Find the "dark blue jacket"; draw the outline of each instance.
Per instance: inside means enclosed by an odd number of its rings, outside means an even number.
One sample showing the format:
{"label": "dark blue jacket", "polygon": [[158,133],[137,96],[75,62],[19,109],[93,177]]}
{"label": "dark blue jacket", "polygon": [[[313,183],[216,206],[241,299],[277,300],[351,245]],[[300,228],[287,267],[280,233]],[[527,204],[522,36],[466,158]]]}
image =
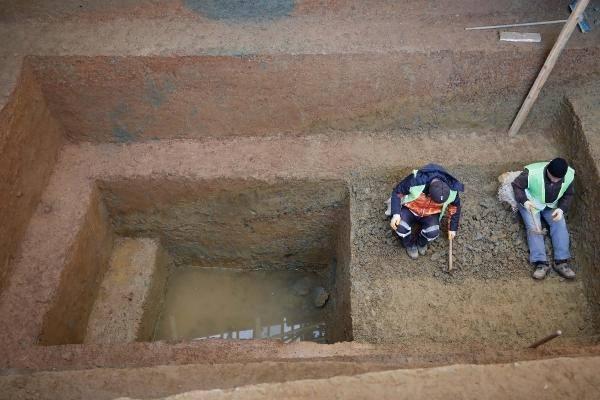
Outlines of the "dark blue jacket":
{"label": "dark blue jacket", "polygon": [[[416,176],[412,173],[396,185],[391,195],[391,207],[392,215],[396,214],[400,214],[401,203],[399,194],[407,195],[413,186],[425,185],[424,193],[428,195],[429,187],[429,183],[435,178],[439,179],[447,183],[451,190],[459,192],[464,192],[464,185],[450,174],[441,166],[433,163],[431,163],[418,170]],[[451,204],[457,207],[457,211],[452,217],[450,223],[450,230],[458,230],[458,224],[460,219],[461,207],[459,194]]]}

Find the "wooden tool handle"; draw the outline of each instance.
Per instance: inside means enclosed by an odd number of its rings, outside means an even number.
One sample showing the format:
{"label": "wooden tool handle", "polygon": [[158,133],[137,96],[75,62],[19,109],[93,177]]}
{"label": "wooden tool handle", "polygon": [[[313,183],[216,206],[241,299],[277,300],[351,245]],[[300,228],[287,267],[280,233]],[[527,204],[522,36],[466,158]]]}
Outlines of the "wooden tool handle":
{"label": "wooden tool handle", "polygon": [[542,227],[538,226],[537,221],[533,212],[530,207],[529,209],[528,209],[533,221],[533,223],[537,232],[541,232],[541,228]]}
{"label": "wooden tool handle", "polygon": [[453,240],[450,236],[449,241],[449,264],[448,271],[452,271],[453,269]]}
{"label": "wooden tool handle", "polygon": [[557,331],[535,342],[528,347],[531,348],[536,348],[543,344],[547,343],[547,342],[556,338],[562,335],[562,331],[558,330]]}

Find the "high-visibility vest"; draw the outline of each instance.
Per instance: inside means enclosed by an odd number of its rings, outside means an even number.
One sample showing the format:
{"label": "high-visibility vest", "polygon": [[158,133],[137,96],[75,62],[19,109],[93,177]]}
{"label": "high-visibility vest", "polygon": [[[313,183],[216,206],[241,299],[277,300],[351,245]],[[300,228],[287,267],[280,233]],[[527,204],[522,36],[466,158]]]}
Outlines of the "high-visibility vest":
{"label": "high-visibility vest", "polygon": [[[411,202],[415,200],[422,194],[424,190],[426,185],[418,185],[410,187],[408,194],[402,198],[401,203],[403,205]],[[448,198],[443,204],[440,216],[440,220],[443,217],[448,205],[452,203],[456,199],[457,195],[457,191],[451,190],[450,191]],[[416,177],[418,170],[413,170],[413,175]]]}
{"label": "high-visibility vest", "polygon": [[553,208],[557,208],[558,202],[574,179],[575,170],[569,166],[558,195],[554,202],[550,203],[545,203],[545,181],[544,177],[545,169],[549,162],[540,162],[530,164],[524,167],[528,170],[528,186],[525,192],[528,199],[533,203],[536,208],[536,211],[541,211],[546,207]]}

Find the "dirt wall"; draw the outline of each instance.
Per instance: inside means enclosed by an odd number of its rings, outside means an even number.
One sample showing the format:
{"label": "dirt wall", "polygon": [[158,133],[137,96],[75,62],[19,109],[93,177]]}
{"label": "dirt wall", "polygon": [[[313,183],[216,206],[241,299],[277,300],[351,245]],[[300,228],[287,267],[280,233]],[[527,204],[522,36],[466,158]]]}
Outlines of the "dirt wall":
{"label": "dirt wall", "polygon": [[[33,68],[53,111],[61,120],[71,141],[122,142],[170,138],[194,138],[230,136],[310,133],[333,129],[347,130],[400,128],[405,129],[472,127],[496,127],[507,128],[537,74],[546,54],[540,51],[468,51],[394,52],[371,54],[280,55],[157,57],[27,57],[25,62]],[[547,126],[557,103],[553,92],[600,73],[600,49],[566,49],[527,123],[532,126]]]}
{"label": "dirt wall", "polygon": [[174,261],[175,265],[184,265],[247,268],[326,268],[335,249],[335,231],[343,205],[346,190],[342,183],[333,181],[314,182],[306,181],[286,181],[273,184],[255,180],[231,180],[198,181],[157,179],[146,180],[103,182],[101,186],[115,232],[121,236],[159,238]]}
{"label": "dirt wall", "polygon": [[117,238],[114,243],[108,269],[104,275],[88,320],[84,343],[121,343],[152,340],[155,325],[159,315],[164,295],[170,260],[156,239],[145,239]]}
{"label": "dirt wall", "polygon": [[[380,15],[400,14],[399,8],[395,8],[386,0],[369,1],[353,0],[268,0],[249,2],[230,0],[213,1],[199,0],[163,0],[159,2],[152,0],[108,0],[96,1],[66,0],[58,1],[36,0],[22,1],[0,0],[0,9],[5,10],[0,16],[0,22],[27,19],[46,20],[69,19],[89,19],[95,21],[132,15],[148,18],[160,18],[166,15],[185,16],[196,16],[203,19],[232,21],[237,22],[252,20],[272,20],[284,17],[295,17],[314,14],[320,15],[334,12],[343,15],[353,15],[357,13],[376,13]],[[509,11],[516,12],[526,12],[531,8],[557,10],[564,8],[564,3],[557,0],[533,0],[527,3],[530,8],[524,7],[518,2],[507,0],[495,1],[488,4],[473,0],[444,1],[444,7],[440,7],[436,2],[426,2],[421,5],[429,14],[442,16],[450,10],[453,14],[460,13],[478,14],[485,12],[505,13]],[[406,14],[415,13],[410,1],[402,1]]]}
{"label": "dirt wall", "polygon": [[39,201],[42,192],[48,181],[57,157],[58,151],[62,143],[63,131],[61,126],[49,111],[45,100],[30,68],[24,65],[18,83],[7,104],[0,112],[0,292],[10,276],[10,266],[15,256],[29,220]]}
{"label": "dirt wall", "polygon": [[575,241],[576,257],[575,262],[580,272],[580,278],[584,283],[589,302],[594,311],[594,321],[596,329],[600,329],[600,266],[598,262],[600,258],[600,211],[597,206],[600,202],[600,192],[598,185],[600,181],[600,147],[598,123],[600,119],[600,98],[597,85],[592,85],[592,89],[587,92],[580,90],[572,93],[565,99],[559,121],[562,136],[568,147],[568,159],[573,165],[576,171],[575,191],[576,197],[569,215],[569,225],[571,230],[578,233],[583,240]]}
{"label": "dirt wall", "polygon": [[87,322],[105,271],[107,270],[114,239],[109,223],[107,212],[96,189],[92,196],[87,214],[81,226],[75,243],[70,252],[62,272],[59,286],[56,290],[52,306],[44,317],[43,327],[39,339],[39,344],[48,345],[82,343],[86,332]]}
{"label": "dirt wall", "polygon": [[349,198],[347,198],[347,204],[341,217],[337,233],[335,265],[332,266],[333,284],[332,312],[331,312],[329,325],[336,328],[328,330],[328,340],[332,342],[349,341],[353,340],[352,329],[351,304],[351,288],[352,284],[350,274],[352,257],[351,248],[351,223]]}

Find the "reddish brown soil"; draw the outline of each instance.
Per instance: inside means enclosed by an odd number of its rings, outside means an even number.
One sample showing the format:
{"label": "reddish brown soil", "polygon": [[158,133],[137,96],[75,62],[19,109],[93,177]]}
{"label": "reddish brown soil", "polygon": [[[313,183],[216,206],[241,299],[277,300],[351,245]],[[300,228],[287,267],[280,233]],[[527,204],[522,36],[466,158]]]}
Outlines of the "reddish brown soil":
{"label": "reddish brown soil", "polygon": [[[306,370],[311,366],[291,366],[294,360],[377,362],[373,369],[443,365],[456,362],[486,363],[573,355],[600,355],[582,292],[586,292],[593,318],[597,319],[599,290],[595,252],[598,247],[597,172],[597,98],[593,92],[586,101],[571,96],[566,107],[561,103],[568,89],[584,87],[599,78],[600,30],[574,34],[526,126],[526,136],[508,140],[504,132],[561,26],[539,27],[544,42],[532,45],[498,43],[497,31],[467,32],[463,27],[491,23],[564,18],[569,13],[559,0],[533,2],[454,0],[448,2],[330,1],[302,0],[288,15],[256,20],[211,17],[192,0],[101,2],[0,1],[0,222],[0,373],[23,375],[0,380],[9,389],[0,395],[36,397],[53,382],[50,375],[25,378],[30,371],[133,367],[202,363],[195,371],[208,370],[206,380],[185,389],[218,387],[221,368],[206,365],[275,360],[287,363],[275,374],[255,365],[249,374],[233,372],[221,387],[283,380],[284,370],[303,378],[361,372],[361,366],[333,367],[331,373]],[[346,255],[339,270],[344,282],[336,296],[345,299],[339,323],[356,329],[341,336],[387,344],[343,343],[322,346],[306,343],[288,345],[266,341],[154,343],[43,346],[39,344],[80,342],[114,237],[98,189],[98,182],[146,182],[228,180],[236,179],[275,183],[284,180],[336,180],[351,189],[347,220],[353,223],[337,243],[337,254]],[[500,299],[517,294],[492,280],[468,286],[465,253],[459,254],[465,268],[455,276],[441,276],[437,263],[427,263],[421,271],[409,271],[401,250],[377,236],[384,217],[369,226],[371,216],[380,214],[378,194],[365,196],[366,179],[396,176],[430,161],[472,170],[549,158],[565,153],[574,159],[586,189],[578,192],[577,238],[590,238],[574,245],[584,266],[578,283],[564,291],[578,296],[567,337],[534,351],[521,348],[537,331],[515,340],[512,332],[493,333],[493,323],[528,321],[500,308],[479,339],[460,340],[462,328],[452,321],[409,315],[410,338],[394,335],[401,322],[398,311],[411,312],[396,291],[406,287],[417,302],[433,288],[456,299],[452,315],[461,315],[461,300],[468,304],[465,288]],[[525,383],[565,382],[552,393],[585,397],[598,386],[593,374],[596,358],[533,365],[526,375],[506,373],[506,368],[459,367],[390,377],[391,381],[424,378],[427,386],[466,395],[465,380],[505,396],[511,388],[530,396],[542,394],[545,386],[530,388]],[[352,395],[390,396],[390,381],[366,377],[354,381],[322,382],[322,393],[330,397],[341,387]],[[145,395],[173,393],[176,380],[162,377],[152,384],[167,390],[160,392],[144,386],[153,372],[128,371],[120,394]],[[118,371],[91,371],[87,392],[66,384],[68,373],[47,395],[88,393]],[[372,236],[371,244],[386,249],[374,255],[352,241]],[[282,389],[286,394],[305,395],[306,383]],[[493,273],[526,276],[526,270],[513,267]],[[597,25],[597,3],[589,9],[593,25]],[[431,308],[444,313],[443,301],[434,300]],[[557,120],[563,124],[561,140],[555,138]],[[357,234],[359,222],[375,231]],[[485,313],[485,306],[468,315]],[[567,312],[568,300],[558,309]],[[518,301],[522,312],[528,302]]]}
{"label": "reddish brown soil", "polygon": [[600,392],[600,380],[595,372],[600,363],[597,358],[576,359],[562,358],[562,359],[482,366],[460,365],[422,370],[404,370],[377,372],[349,377],[338,377],[320,380],[307,380],[283,383],[258,385],[235,389],[191,392],[168,397],[169,400],[184,400],[251,399],[276,398],[303,399],[307,398],[326,399],[336,396],[347,399],[415,399],[440,400],[450,398],[473,399],[569,399],[597,399]]}
{"label": "reddish brown soil", "polygon": [[63,142],[63,132],[62,128],[48,109],[38,84],[34,80],[30,69],[24,68],[18,89],[13,95],[10,102],[0,110],[0,222],[0,284],[0,293],[5,285],[28,222],[38,204],[42,191],[49,178],[58,154],[59,149]]}

